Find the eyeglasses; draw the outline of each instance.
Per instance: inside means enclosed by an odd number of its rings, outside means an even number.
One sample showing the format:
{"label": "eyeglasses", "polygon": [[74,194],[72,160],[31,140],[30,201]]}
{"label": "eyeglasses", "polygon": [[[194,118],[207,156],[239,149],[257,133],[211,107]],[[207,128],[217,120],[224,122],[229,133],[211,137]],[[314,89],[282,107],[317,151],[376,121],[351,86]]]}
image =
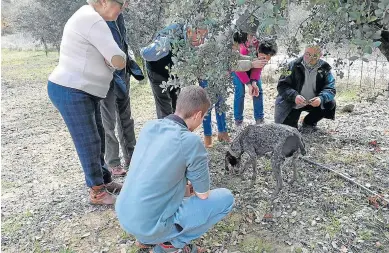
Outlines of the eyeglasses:
{"label": "eyeglasses", "polygon": [[312,59],[319,59],[320,57],[320,53],[316,53],[312,54],[308,52],[306,52],[305,51],[304,56],[308,57]]}

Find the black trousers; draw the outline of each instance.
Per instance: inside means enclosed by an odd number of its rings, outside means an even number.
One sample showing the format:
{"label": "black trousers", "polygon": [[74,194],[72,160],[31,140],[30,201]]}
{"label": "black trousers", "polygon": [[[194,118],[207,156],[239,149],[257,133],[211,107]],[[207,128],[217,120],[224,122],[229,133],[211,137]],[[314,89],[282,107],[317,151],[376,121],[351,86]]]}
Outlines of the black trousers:
{"label": "black trousers", "polygon": [[160,87],[163,81],[167,81],[168,79],[152,71],[147,70],[147,72],[154,98],[156,107],[157,117],[159,120],[175,112],[177,99],[180,89],[176,88],[170,89],[170,87],[165,91],[163,93],[163,88]]}
{"label": "black trousers", "polygon": [[323,105],[324,108],[321,108],[321,106],[317,107],[313,107],[309,105],[299,109],[292,109],[292,110],[288,115],[284,121],[283,124],[291,126],[297,128],[298,126],[298,121],[300,117],[302,111],[306,111],[310,113],[304,118],[304,122],[302,122],[306,125],[312,126],[316,126],[318,122],[324,118],[331,119],[335,119],[336,101],[334,100]]}

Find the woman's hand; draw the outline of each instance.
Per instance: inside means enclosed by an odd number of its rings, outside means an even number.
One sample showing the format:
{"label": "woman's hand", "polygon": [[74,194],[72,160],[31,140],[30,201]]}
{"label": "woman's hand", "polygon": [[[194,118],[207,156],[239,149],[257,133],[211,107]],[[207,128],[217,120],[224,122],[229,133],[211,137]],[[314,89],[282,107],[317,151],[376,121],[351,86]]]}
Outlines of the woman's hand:
{"label": "woman's hand", "polygon": [[269,62],[265,59],[259,59],[257,58],[253,60],[252,63],[252,68],[262,68]]}

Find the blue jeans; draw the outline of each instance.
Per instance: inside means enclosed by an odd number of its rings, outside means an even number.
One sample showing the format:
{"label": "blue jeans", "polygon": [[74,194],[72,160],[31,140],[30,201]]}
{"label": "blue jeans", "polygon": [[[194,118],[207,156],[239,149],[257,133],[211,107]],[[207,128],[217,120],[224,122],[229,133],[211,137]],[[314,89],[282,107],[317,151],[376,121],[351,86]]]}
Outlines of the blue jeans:
{"label": "blue jeans", "polygon": [[210,191],[208,199],[202,200],[196,196],[185,198],[172,218],[173,218],[174,224],[170,233],[158,239],[150,241],[145,238],[137,238],[137,240],[144,244],[157,244],[170,241],[175,248],[182,248],[193,240],[194,240],[200,237],[205,233],[214,225],[221,220],[228,214],[231,212],[234,204],[234,198],[232,194],[228,189],[223,188],[219,188]]}
{"label": "blue jeans", "polygon": [[[242,83],[235,73],[232,73],[233,83],[235,88],[234,97],[234,117],[235,121],[237,121],[242,122],[243,120],[244,102],[245,96],[245,87],[246,85]],[[258,80],[259,93],[259,97],[253,97],[254,119],[256,120],[265,118],[264,117],[264,108],[263,93],[262,84],[261,80]]]}
{"label": "blue jeans", "polygon": [[[216,120],[217,122],[218,132],[221,133],[227,132],[226,116],[226,112],[221,112],[220,107],[220,103],[222,100],[222,98],[218,96],[218,100],[215,106]],[[212,136],[212,120],[211,122],[212,114],[212,108],[210,108],[210,109],[207,113],[207,114],[204,118],[203,122],[204,136]],[[206,88],[208,85],[206,80],[202,80],[198,83],[201,87]]]}
{"label": "blue jeans", "polygon": [[82,166],[85,176],[86,183],[88,187],[96,186],[112,182],[111,174],[108,170],[104,160],[105,145],[104,144],[104,130],[101,117],[99,102],[101,98],[94,96],[83,91],[59,85],[49,81],[48,84],[48,94],[51,101],[58,110],[63,118],[72,138]]}

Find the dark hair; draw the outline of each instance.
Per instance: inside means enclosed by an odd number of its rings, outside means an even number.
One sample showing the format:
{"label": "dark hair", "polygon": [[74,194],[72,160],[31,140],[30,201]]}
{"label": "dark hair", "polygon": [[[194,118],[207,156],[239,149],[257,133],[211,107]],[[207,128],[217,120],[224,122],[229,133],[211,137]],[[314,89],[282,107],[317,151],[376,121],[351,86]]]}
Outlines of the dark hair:
{"label": "dark hair", "polygon": [[236,31],[235,33],[234,31],[233,38],[234,42],[239,43],[237,44],[245,43],[247,41],[248,33],[240,31]]}
{"label": "dark hair", "polygon": [[262,53],[267,55],[274,56],[276,53],[277,55],[278,47],[276,41],[273,39],[265,39],[261,41],[259,46],[258,49],[258,53]]}

